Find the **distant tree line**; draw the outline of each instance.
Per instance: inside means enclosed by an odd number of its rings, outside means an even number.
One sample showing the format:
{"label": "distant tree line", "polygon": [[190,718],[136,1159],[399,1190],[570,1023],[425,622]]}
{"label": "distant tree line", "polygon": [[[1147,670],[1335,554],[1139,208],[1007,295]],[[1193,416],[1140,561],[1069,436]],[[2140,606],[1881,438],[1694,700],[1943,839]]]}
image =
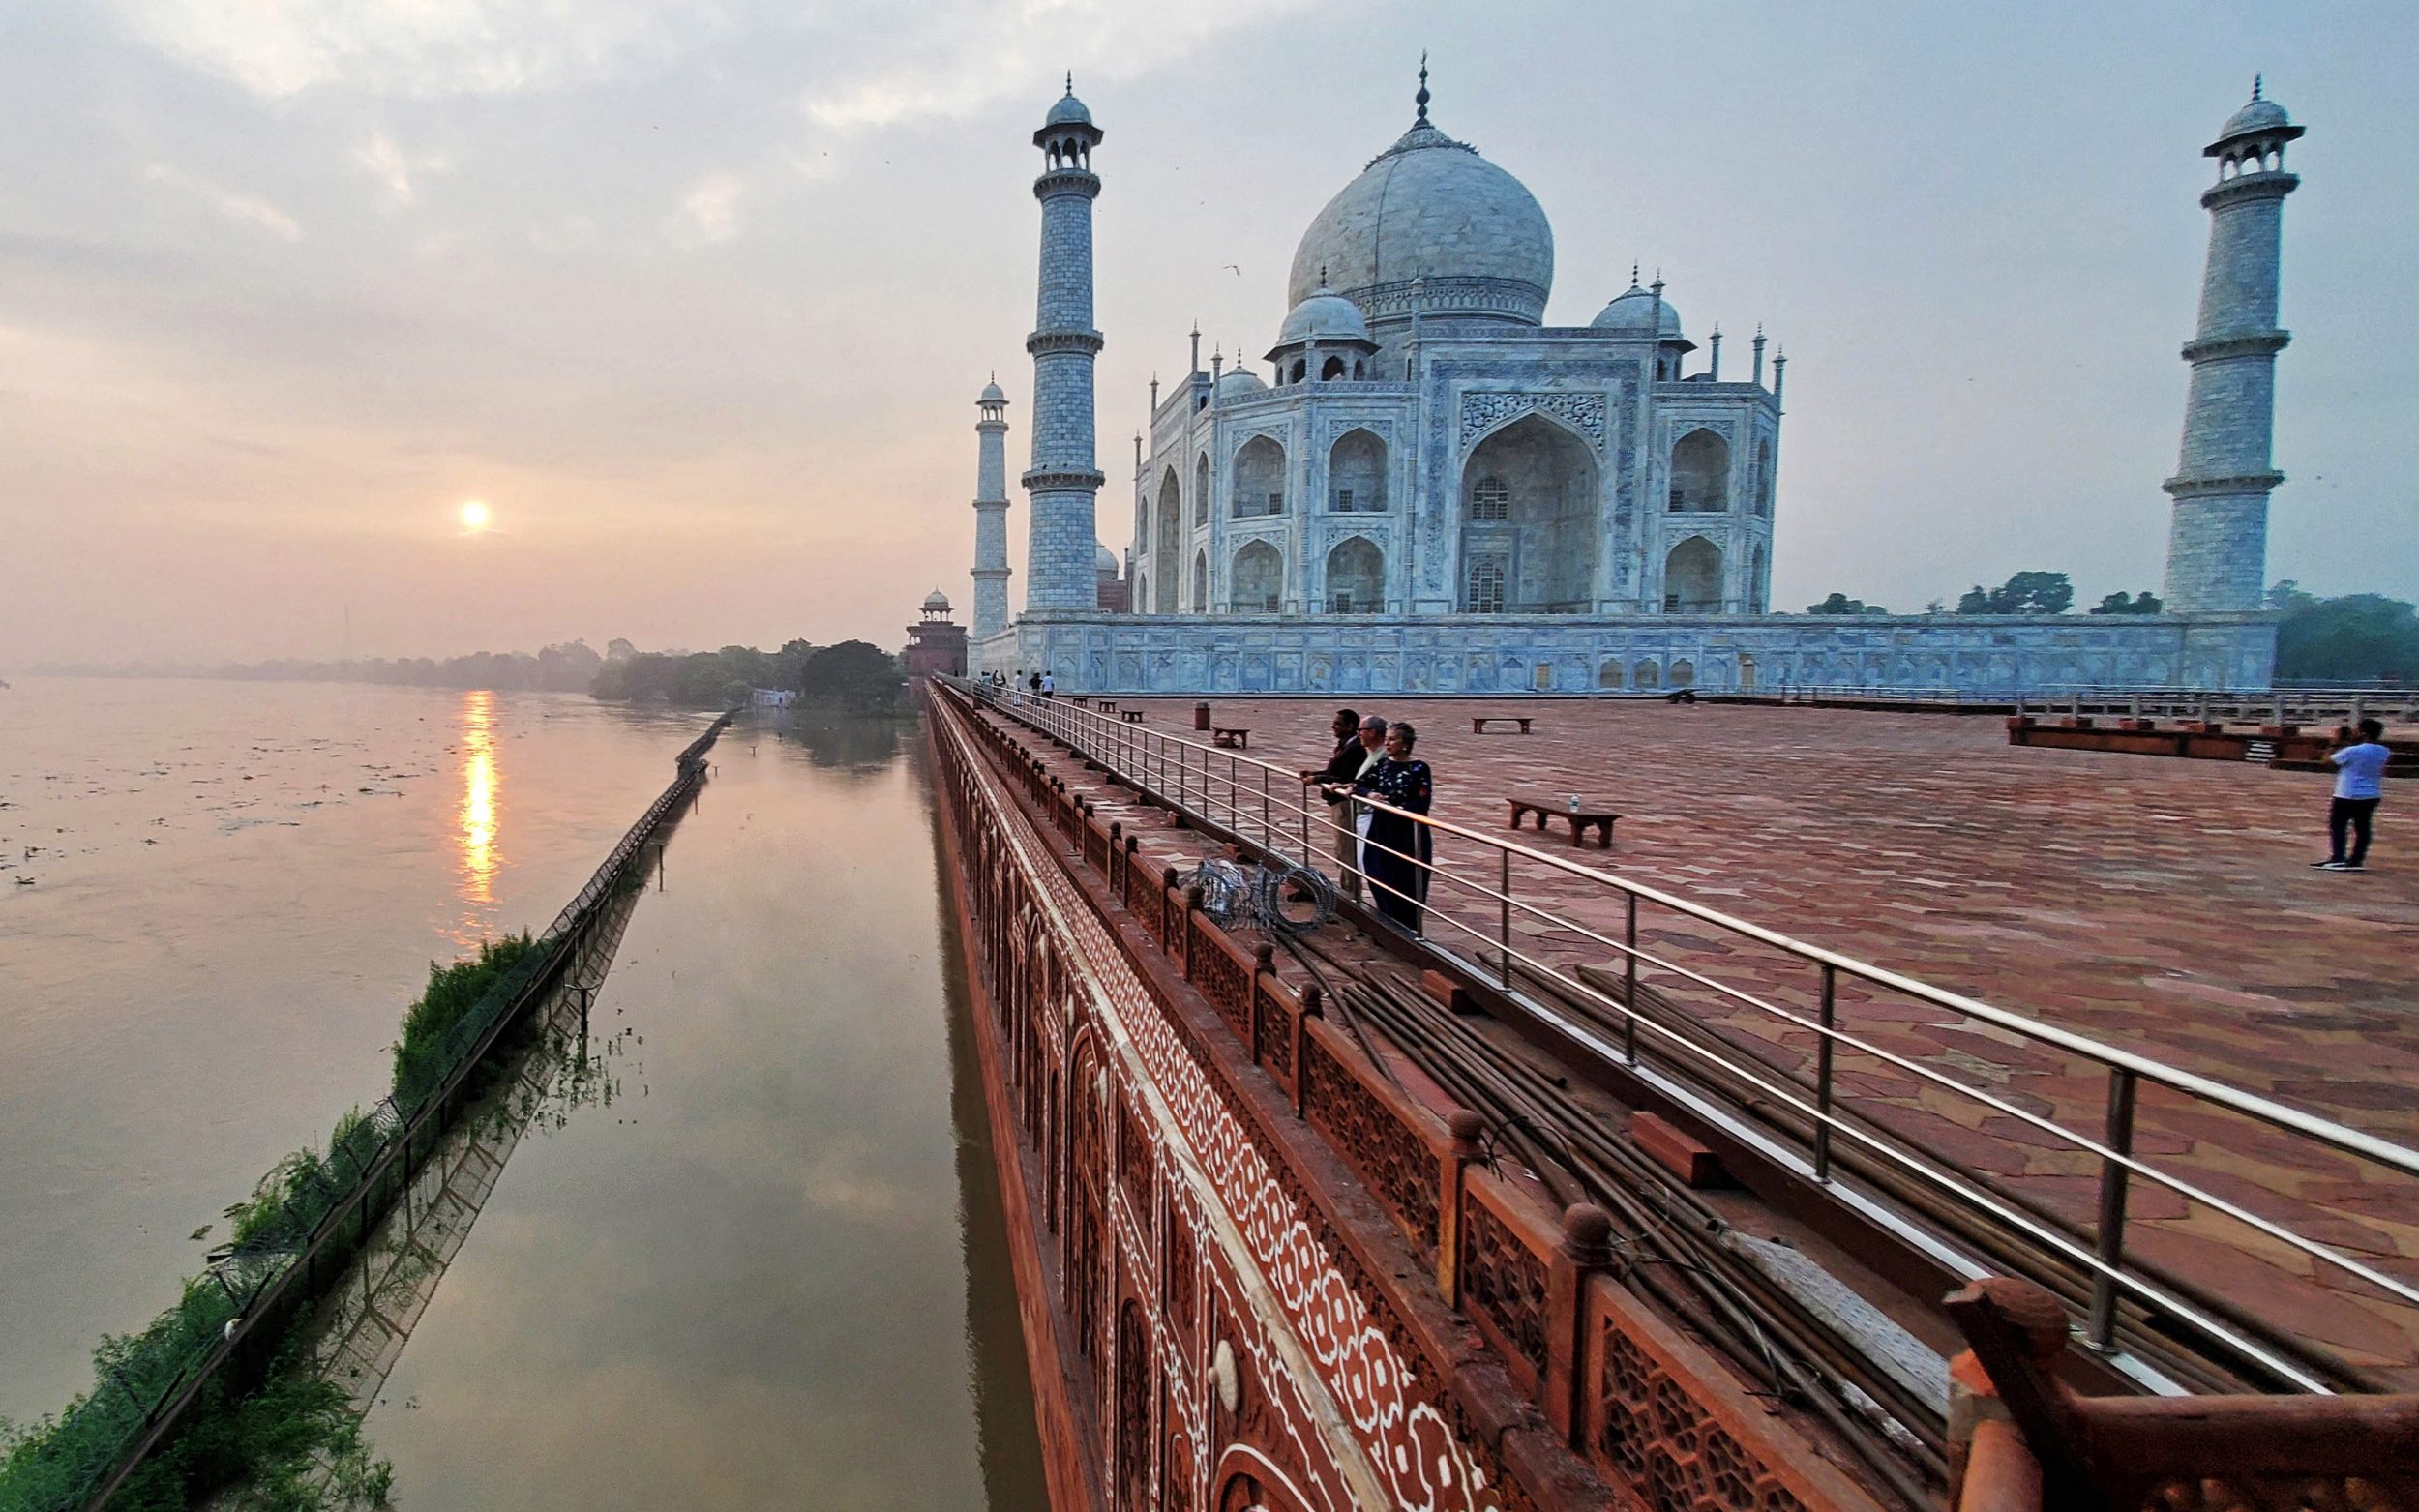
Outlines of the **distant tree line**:
{"label": "distant tree line", "polygon": [[795,638],[772,653],[738,644],[702,653],[636,653],[608,660],[597,671],[588,689],[599,699],[719,708],[748,701],[754,689],[787,690],[809,701],[863,712],[881,712],[900,706],[904,696],[902,667],[894,657],[860,639],[821,647]]}
{"label": "distant tree line", "polygon": [[[2053,615],[2066,612],[2074,603],[2074,589],[2068,574],[2026,570],[2014,575],[2000,586],[1988,589],[1977,583],[1963,594],[1951,611],[1937,599],[1927,604],[1922,612],[1931,614]],[[2123,591],[2107,594],[2089,613],[2094,615],[2160,613],[2164,606],[2157,595],[2146,590],[2136,596]],[[1807,606],[1807,613],[1821,615],[1887,615],[1887,608],[1834,592],[1821,602]]]}
{"label": "distant tree line", "polygon": [[283,659],[256,663],[197,666],[179,664],[129,664],[106,667],[63,667],[55,669],[73,675],[285,681],[323,681],[437,688],[585,692],[606,661],[581,639],[548,646],[538,653],[486,652],[438,660],[427,658],[383,658],[320,661]]}

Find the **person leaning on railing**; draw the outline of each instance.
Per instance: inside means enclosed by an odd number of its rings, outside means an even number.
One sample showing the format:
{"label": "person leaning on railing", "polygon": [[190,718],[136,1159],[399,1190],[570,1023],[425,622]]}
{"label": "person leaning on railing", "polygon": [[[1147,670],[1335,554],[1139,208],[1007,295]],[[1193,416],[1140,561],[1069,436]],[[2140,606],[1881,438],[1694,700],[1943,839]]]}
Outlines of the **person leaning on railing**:
{"label": "person leaning on railing", "polygon": [[1342,807],[1346,800],[1337,794],[1338,786],[1348,788],[1374,756],[1361,742],[1359,715],[1350,707],[1338,709],[1329,728],[1336,744],[1325,767],[1299,770],[1303,785],[1318,785],[1329,809],[1338,811],[1329,820],[1333,854],[1337,864],[1339,886],[1348,897],[1359,898],[1358,860],[1359,837]]}
{"label": "person leaning on railing", "polygon": [[1429,766],[1412,756],[1418,733],[1412,725],[1398,721],[1388,731],[1384,757],[1361,772],[1352,791],[1390,807],[1365,811],[1363,868],[1381,915],[1416,936],[1421,933],[1421,912],[1432,856],[1431,828],[1407,816],[1430,813],[1433,782]]}

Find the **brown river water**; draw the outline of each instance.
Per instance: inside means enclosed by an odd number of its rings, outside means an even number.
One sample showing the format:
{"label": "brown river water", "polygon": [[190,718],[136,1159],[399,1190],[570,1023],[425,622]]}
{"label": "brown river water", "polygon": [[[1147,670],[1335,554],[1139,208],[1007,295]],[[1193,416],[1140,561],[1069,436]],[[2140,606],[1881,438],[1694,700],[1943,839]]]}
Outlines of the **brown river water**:
{"label": "brown river water", "polygon": [[[1039,1505],[1042,1489],[991,1157],[911,724],[778,718],[728,730],[698,806],[674,830],[590,1012],[613,1094],[551,1111],[517,1144],[395,1363],[367,1423],[373,1451],[393,1459],[402,1507],[754,1507],[806,1502],[937,1508]],[[98,1335],[140,1326],[200,1264],[225,1205],[248,1194],[260,1172],[385,1086],[385,1049],[428,967],[496,933],[544,927],[672,774],[672,756],[706,723],[696,713],[618,709],[574,696],[274,684],[22,679],[0,701],[0,1417],[37,1417],[86,1385]]]}

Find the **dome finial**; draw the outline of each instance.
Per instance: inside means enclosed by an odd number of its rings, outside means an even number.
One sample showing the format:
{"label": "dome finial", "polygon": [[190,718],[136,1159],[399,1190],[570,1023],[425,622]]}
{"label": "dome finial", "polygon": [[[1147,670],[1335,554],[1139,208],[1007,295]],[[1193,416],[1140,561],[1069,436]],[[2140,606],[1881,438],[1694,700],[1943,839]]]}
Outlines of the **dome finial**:
{"label": "dome finial", "polygon": [[1065,77],[1065,95],[1072,98],[1072,89],[1071,69],[1067,71]]}
{"label": "dome finial", "polygon": [[1323,289],[1329,285],[1329,274],[1327,265],[1323,262],[1321,266],[1319,280],[1320,285]]}
{"label": "dome finial", "polygon": [[1423,48],[1419,73],[1419,86],[1415,98],[1417,112],[1415,127],[1428,124],[1428,107],[1431,98],[1427,85],[1428,78],[1427,52]]}
{"label": "dome finial", "polygon": [[1639,263],[1633,260],[1631,275],[1630,288],[1634,289],[1640,286],[1639,280]]}
{"label": "dome finial", "polygon": [[2254,87],[2251,98],[2252,103],[2257,103],[2262,100],[2263,78],[2261,74],[2255,73]]}

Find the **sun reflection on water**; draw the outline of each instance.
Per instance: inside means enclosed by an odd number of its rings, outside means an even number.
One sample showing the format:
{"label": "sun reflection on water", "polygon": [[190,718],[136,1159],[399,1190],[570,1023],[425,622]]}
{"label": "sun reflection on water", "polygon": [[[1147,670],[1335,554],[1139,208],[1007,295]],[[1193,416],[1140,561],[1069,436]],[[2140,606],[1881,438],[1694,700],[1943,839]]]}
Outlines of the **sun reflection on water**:
{"label": "sun reflection on water", "polygon": [[496,697],[487,689],[464,692],[460,711],[457,749],[462,757],[463,793],[459,811],[460,834],[459,893],[466,907],[464,945],[469,944],[488,934],[494,898],[493,881],[501,856],[497,843],[500,784],[495,761]]}

